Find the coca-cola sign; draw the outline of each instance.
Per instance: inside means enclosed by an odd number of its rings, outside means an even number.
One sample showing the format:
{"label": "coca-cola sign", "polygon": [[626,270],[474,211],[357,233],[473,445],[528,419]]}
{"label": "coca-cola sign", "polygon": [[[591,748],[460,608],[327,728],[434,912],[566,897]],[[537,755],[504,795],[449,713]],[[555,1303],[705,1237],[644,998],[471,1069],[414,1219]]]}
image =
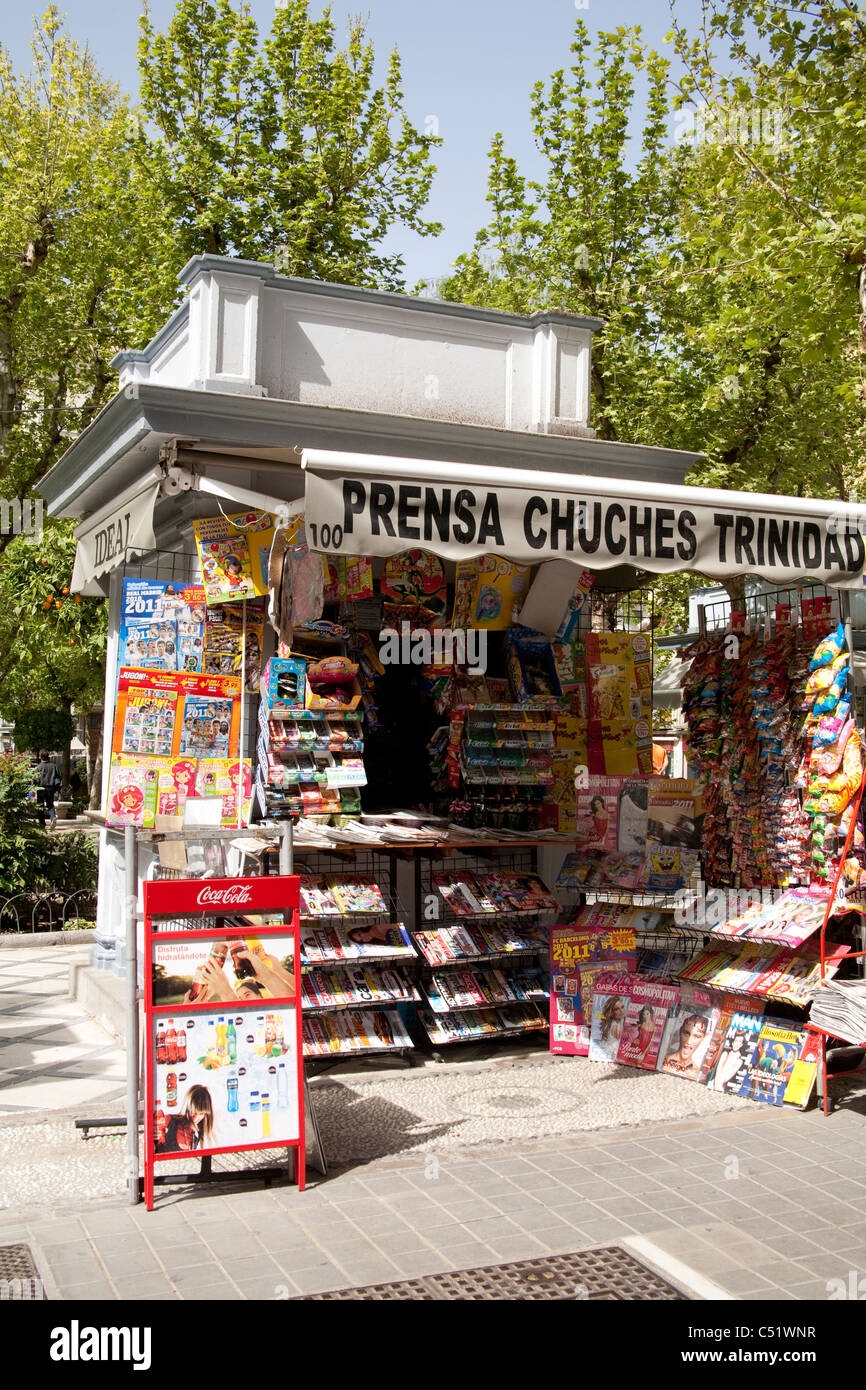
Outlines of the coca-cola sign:
{"label": "coca-cola sign", "polygon": [[298,877],[273,875],[257,878],[202,880],[148,881],[143,884],[145,914],[177,916],[187,914],[241,911],[257,912],[274,911],[286,912],[297,908],[299,900]]}
{"label": "coca-cola sign", "polygon": [[250,887],[245,884],[233,884],[222,888],[216,888],[209,885],[201,889],[196,898],[196,904],[202,907],[221,906],[232,906],[249,905],[252,897]]}

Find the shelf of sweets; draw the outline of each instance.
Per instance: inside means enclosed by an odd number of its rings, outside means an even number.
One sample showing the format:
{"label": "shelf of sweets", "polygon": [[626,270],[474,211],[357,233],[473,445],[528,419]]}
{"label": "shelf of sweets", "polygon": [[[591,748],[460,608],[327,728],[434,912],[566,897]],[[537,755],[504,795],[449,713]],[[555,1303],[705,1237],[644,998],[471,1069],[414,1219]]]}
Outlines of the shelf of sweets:
{"label": "shelf of sweets", "polygon": [[466,786],[473,788],[482,786],[499,787],[513,786],[518,787],[540,787],[552,785],[555,779],[551,769],[523,766],[514,770],[517,775],[511,776],[504,775],[509,770],[496,765],[489,770],[496,775],[484,776],[482,767],[468,768],[461,760],[461,775]]}
{"label": "shelf of sweets", "polygon": [[[419,1020],[430,1041],[437,1046],[455,1043],[474,1042],[484,1038],[496,1038],[524,1035],[529,1032],[545,1031],[549,1025],[547,1017],[541,1014],[534,1005],[529,1004],[522,1006],[508,1006],[509,1019],[503,1018],[503,1009],[491,1007],[474,1011],[458,1010],[435,1014],[423,1009],[419,1011]],[[515,1018],[516,1010],[521,1007],[527,1011],[518,1022]]]}
{"label": "shelf of sweets", "polygon": [[471,972],[461,973],[460,980],[464,988],[454,990],[448,977],[440,977],[434,972],[431,982],[423,987],[427,1005],[436,1014],[484,1008],[494,1008],[516,1004],[533,1003],[549,1000],[549,991],[544,987],[541,972],[526,972],[520,975],[507,976],[496,968],[478,978]]}
{"label": "shelf of sweets", "polygon": [[412,1041],[399,1014],[394,1011],[372,1007],[360,1013],[347,1011],[334,1015],[324,1013],[314,1017],[305,1016],[302,1021],[304,1057],[357,1055],[377,1051],[400,1051],[413,1048]]}
{"label": "shelf of sweets", "polygon": [[[392,971],[383,972],[380,980],[371,972],[357,966],[353,968],[345,966],[345,973],[312,968],[302,975],[303,1005],[305,1012],[316,1012],[350,1008],[374,1009],[419,1001],[420,997],[418,990],[402,976]],[[366,997],[358,984],[357,975],[362,976]],[[385,975],[391,975],[391,984],[386,982]]]}
{"label": "shelf of sweets", "polygon": [[515,932],[503,933],[501,926],[494,927],[491,922],[491,930],[487,936],[483,930],[468,925],[456,924],[413,932],[413,941],[423,960],[429,965],[437,968],[472,963],[491,964],[534,955],[547,950],[548,944],[546,937],[543,941]]}
{"label": "shelf of sweets", "polygon": [[260,704],[260,719],[279,724],[292,723],[298,721],[311,721],[318,720],[332,721],[336,723],[360,723],[363,719],[363,711],[359,709],[351,710],[339,709],[330,714],[326,711],[321,710],[297,709],[283,716],[275,714],[263,698]]}

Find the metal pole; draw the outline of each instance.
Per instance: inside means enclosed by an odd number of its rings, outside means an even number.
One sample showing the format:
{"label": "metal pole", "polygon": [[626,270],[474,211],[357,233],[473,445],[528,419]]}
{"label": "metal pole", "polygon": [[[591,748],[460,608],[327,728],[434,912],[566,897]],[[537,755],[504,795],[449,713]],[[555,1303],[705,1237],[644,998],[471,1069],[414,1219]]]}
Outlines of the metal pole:
{"label": "metal pole", "polygon": [[279,875],[291,875],[293,871],[293,824],[291,820],[287,820],[282,824],[281,831],[279,857]]}
{"label": "metal pole", "polygon": [[126,961],[126,1051],[127,1073],[126,1100],[128,1197],[129,1204],[137,1204],[139,1200],[139,1154],[138,1131],[139,1091],[139,1019],[137,941],[138,870],[136,834],[134,826],[125,826],[124,834]]}

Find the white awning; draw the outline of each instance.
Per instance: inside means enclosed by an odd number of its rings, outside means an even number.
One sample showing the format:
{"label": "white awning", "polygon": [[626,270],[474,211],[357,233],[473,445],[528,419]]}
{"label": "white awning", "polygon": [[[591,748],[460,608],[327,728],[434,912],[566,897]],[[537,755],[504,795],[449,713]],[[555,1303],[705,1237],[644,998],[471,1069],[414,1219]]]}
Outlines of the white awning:
{"label": "white awning", "polygon": [[750,573],[781,585],[808,579],[843,588],[860,588],[863,582],[866,508],[856,504],[502,468],[304,449],[301,463],[306,472],[306,540],[312,550],[333,554],[387,556],[418,546],[455,561],[494,552],[523,565],[559,557],[596,571],[627,564],[656,574],[688,570],[719,579]]}
{"label": "white awning", "polygon": [[153,512],[160,486],[160,476],[150,471],[147,476],[115,501],[90,517],[76,531],[77,545],[71,587],[72,592],[96,595],[103,594],[97,580],[134,557],[154,550],[156,543],[153,526]]}

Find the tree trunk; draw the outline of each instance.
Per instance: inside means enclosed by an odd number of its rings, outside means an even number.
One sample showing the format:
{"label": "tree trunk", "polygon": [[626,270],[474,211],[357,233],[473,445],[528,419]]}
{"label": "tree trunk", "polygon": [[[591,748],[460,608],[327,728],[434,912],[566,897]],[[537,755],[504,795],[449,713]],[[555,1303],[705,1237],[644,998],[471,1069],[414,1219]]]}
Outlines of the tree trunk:
{"label": "tree trunk", "polygon": [[89,809],[97,811],[101,809],[101,792],[103,757],[102,741],[100,737],[89,780]]}
{"label": "tree trunk", "polygon": [[[66,801],[71,799],[70,785],[69,785],[71,770],[71,736],[64,745],[62,752],[61,786],[59,799]],[[71,719],[71,702],[67,702],[66,709]]]}

